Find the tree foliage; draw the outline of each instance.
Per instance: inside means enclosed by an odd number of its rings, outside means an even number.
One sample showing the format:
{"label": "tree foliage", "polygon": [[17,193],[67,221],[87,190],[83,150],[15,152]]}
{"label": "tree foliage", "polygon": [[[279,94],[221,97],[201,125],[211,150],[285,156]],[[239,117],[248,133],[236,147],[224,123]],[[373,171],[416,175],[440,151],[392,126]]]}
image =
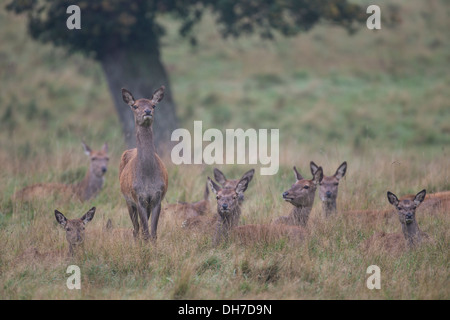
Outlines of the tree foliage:
{"label": "tree foliage", "polygon": [[[6,5],[8,9],[17,13],[25,13],[29,16],[28,25],[30,34],[36,39],[68,47],[72,50],[79,50],[89,53],[94,53],[97,59],[120,47],[132,50],[150,50],[159,48],[159,41],[165,30],[156,17],[163,15],[171,15],[180,21],[180,34],[191,39],[192,43],[196,41],[193,28],[207,10],[213,13],[220,31],[224,37],[232,36],[237,37],[242,35],[255,33],[264,38],[273,38],[277,33],[286,36],[292,36],[309,29],[321,21],[340,25],[351,31],[357,23],[366,18],[365,9],[346,0],[238,0],[115,0],[92,0],[76,1],[54,0],[15,0]],[[74,31],[66,29],[67,7],[73,4],[78,5],[81,10],[82,29]]]}

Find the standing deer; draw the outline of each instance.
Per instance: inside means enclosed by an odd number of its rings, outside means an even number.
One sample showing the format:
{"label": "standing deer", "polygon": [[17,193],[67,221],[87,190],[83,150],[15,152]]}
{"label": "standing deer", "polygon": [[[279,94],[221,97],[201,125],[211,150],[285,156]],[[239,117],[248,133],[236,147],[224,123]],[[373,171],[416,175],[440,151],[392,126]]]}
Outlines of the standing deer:
{"label": "standing deer", "polygon": [[14,196],[14,200],[25,201],[30,201],[36,198],[48,197],[56,193],[66,199],[74,197],[82,201],[86,201],[96,196],[102,188],[104,183],[104,176],[107,171],[107,167],[109,159],[107,154],[108,152],[108,146],[106,142],[100,151],[94,151],[82,141],[82,145],[86,154],[90,157],[90,166],[83,180],[78,183],[69,185],[60,183],[41,183],[26,187],[16,192]]}
{"label": "standing deer", "polygon": [[[239,181],[245,177],[247,177],[249,182],[251,181],[254,175],[255,169],[252,169],[248,171],[239,179],[227,179],[223,173],[218,169],[214,167],[214,177],[217,182],[224,188],[235,189]],[[240,205],[244,202],[244,197],[243,193],[239,195],[239,203]]]}
{"label": "standing deer", "polygon": [[[346,173],[347,167],[347,162],[343,162],[336,171],[334,175],[330,176],[326,176],[324,175],[322,180],[319,185],[319,197],[322,202],[323,213],[325,217],[329,217],[337,212],[337,207],[336,203],[338,192],[338,188],[340,179],[343,178]],[[310,163],[310,167],[312,175],[314,176],[316,172],[320,167],[316,165],[312,160]]]}
{"label": "standing deer", "polygon": [[[123,101],[130,107],[134,114],[136,135],[136,141],[137,147],[126,151],[122,154],[119,172],[119,178],[121,190],[126,202],[128,210],[134,229],[133,233],[136,238],[139,233],[139,218],[142,228],[142,232],[144,240],[148,240],[150,238],[155,241],[157,237],[157,228],[161,207],[161,203],[167,191],[168,185],[168,173],[163,163],[157,154],[154,145],[152,127],[154,110],[157,104],[163,99],[165,86],[161,86],[158,90],[155,91],[151,99],[144,99],[135,100],[131,93],[127,89],[122,89],[122,93]],[[148,220],[151,218],[151,233],[149,234]]]}
{"label": "standing deer", "polygon": [[383,232],[374,234],[366,243],[366,248],[375,247],[381,247],[389,251],[396,252],[402,250],[406,247],[413,248],[425,241],[430,240],[430,237],[426,233],[421,231],[417,223],[415,214],[417,209],[424,200],[426,195],[426,190],[424,189],[415,195],[415,196],[412,200],[408,197],[399,200],[396,195],[388,191],[387,196],[389,203],[395,207],[400,222],[402,227],[402,233],[393,233],[387,234]]}
{"label": "standing deer", "polygon": [[274,224],[285,224],[306,227],[307,222],[313,205],[317,186],[323,179],[323,171],[321,167],[316,170],[311,180],[304,179],[294,166],[293,170],[294,170],[296,181],[289,190],[284,192],[282,196],[284,200],[292,204],[294,207],[288,216],[282,216],[274,220]]}
{"label": "standing deer", "polygon": [[69,255],[73,256],[75,248],[82,244],[85,238],[85,225],[93,219],[96,209],[97,208],[93,207],[85,214],[79,219],[68,219],[59,211],[55,209],[55,217],[58,223],[63,226],[66,232],[66,238],[69,244]]}

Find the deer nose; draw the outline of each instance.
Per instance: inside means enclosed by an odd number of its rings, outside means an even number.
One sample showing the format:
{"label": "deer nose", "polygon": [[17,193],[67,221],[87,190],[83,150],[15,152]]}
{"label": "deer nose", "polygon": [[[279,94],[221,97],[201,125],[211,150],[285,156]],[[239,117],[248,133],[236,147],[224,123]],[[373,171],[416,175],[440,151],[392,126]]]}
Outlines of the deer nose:
{"label": "deer nose", "polygon": [[107,170],[107,168],[106,167],[102,167],[102,169],[101,169],[104,174]]}
{"label": "deer nose", "polygon": [[289,192],[288,191],[284,191],[286,192],[283,192],[282,196],[285,197],[287,196]]}
{"label": "deer nose", "polygon": [[222,207],[225,211],[228,207],[228,206],[225,202],[225,204],[222,204]]}
{"label": "deer nose", "polygon": [[327,191],[326,193],[326,197],[329,198],[331,198],[332,194],[330,191]]}
{"label": "deer nose", "polygon": [[145,113],[146,115],[150,115],[151,113],[150,109],[145,109]]}
{"label": "deer nose", "polygon": [[411,218],[412,220],[413,216],[411,213],[407,213],[409,214],[406,214],[406,219],[410,220]]}

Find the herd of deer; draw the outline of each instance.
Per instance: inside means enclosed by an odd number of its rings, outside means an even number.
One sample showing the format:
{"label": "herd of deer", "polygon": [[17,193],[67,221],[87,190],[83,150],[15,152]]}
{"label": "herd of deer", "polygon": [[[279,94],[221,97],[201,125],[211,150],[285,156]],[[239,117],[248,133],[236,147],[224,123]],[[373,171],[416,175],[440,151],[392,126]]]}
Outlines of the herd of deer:
{"label": "herd of deer", "polygon": [[[239,179],[227,179],[220,170],[214,169],[215,182],[208,177],[203,200],[193,203],[179,203],[166,205],[162,213],[165,219],[180,221],[183,228],[211,229],[213,233],[213,244],[217,245],[231,236],[245,243],[284,237],[292,241],[301,241],[308,236],[308,219],[313,206],[317,187],[325,218],[338,214],[336,204],[339,182],[346,174],[347,162],[342,163],[333,176],[324,176],[322,167],[310,162],[312,179],[306,179],[293,167],[296,181],[291,188],[282,193],[282,198],[293,206],[289,215],[278,217],[269,224],[261,224],[239,225],[244,195],[254,174],[254,169],[247,172]],[[164,97],[164,85],[153,93],[152,98],[135,100],[129,91],[122,89],[123,100],[130,107],[134,114],[136,131],[136,148],[127,150],[122,154],[119,171],[120,188],[125,200],[133,226],[133,234],[136,239],[141,229],[143,239],[156,241],[157,235],[157,228],[163,200],[168,188],[168,173],[162,161],[156,153],[153,141],[152,125],[155,107]],[[399,199],[392,192],[387,192],[388,202],[394,206],[400,221],[403,234],[376,233],[365,242],[366,249],[376,246],[387,249],[412,248],[431,238],[420,230],[415,217],[416,210],[423,202],[429,208],[450,207],[450,191],[426,195],[426,191],[422,190],[415,195],[410,195]],[[83,142],[84,151],[90,158],[90,167],[84,179],[76,185],[50,184],[39,184],[27,187],[17,192],[14,197],[18,201],[30,201],[35,198],[44,196],[56,191],[76,197],[82,201],[86,201],[97,195],[103,184],[103,177],[107,169],[108,158],[107,154],[108,148],[106,142],[101,151],[93,151]],[[64,227],[69,245],[69,253],[73,255],[75,247],[83,242],[85,225],[93,219],[96,208],[93,207],[79,219],[68,219],[59,211],[55,210],[56,221]],[[209,187],[216,196],[217,202],[217,214],[210,216]],[[386,212],[362,211],[352,213],[368,214],[381,214]]]}

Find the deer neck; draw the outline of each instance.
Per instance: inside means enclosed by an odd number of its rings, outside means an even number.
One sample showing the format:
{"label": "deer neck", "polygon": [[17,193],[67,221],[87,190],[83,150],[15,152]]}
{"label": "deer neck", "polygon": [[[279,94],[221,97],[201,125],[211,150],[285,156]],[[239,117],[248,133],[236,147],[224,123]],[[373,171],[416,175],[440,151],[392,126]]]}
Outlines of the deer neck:
{"label": "deer neck", "polygon": [[336,201],[322,201],[322,206],[324,215],[327,217],[336,213],[337,209]]}
{"label": "deer neck", "polygon": [[216,235],[215,233],[214,243],[217,244],[222,240],[220,239],[227,239],[231,230],[238,225],[241,213],[240,207],[238,207],[234,210],[229,214],[231,215],[223,216],[218,213],[219,214],[219,218],[217,222]]}
{"label": "deer neck", "polygon": [[153,140],[153,134],[151,126],[146,127],[136,126],[136,136],[137,156],[138,160],[137,167],[138,172],[147,176],[152,174],[159,169],[158,163],[155,155],[156,151]]}
{"label": "deer neck", "polygon": [[402,231],[409,246],[412,247],[421,242],[422,239],[421,232],[416,221],[415,220],[409,224],[403,223],[402,224]]}
{"label": "deer neck", "polygon": [[294,207],[291,212],[291,215],[296,225],[305,226],[306,226],[310,213],[312,209],[312,205],[308,206],[294,206]]}
{"label": "deer neck", "polygon": [[103,186],[104,180],[103,176],[99,177],[95,175],[92,168],[90,167],[83,180],[79,183],[74,186],[74,189],[82,201],[88,200],[99,192]]}

